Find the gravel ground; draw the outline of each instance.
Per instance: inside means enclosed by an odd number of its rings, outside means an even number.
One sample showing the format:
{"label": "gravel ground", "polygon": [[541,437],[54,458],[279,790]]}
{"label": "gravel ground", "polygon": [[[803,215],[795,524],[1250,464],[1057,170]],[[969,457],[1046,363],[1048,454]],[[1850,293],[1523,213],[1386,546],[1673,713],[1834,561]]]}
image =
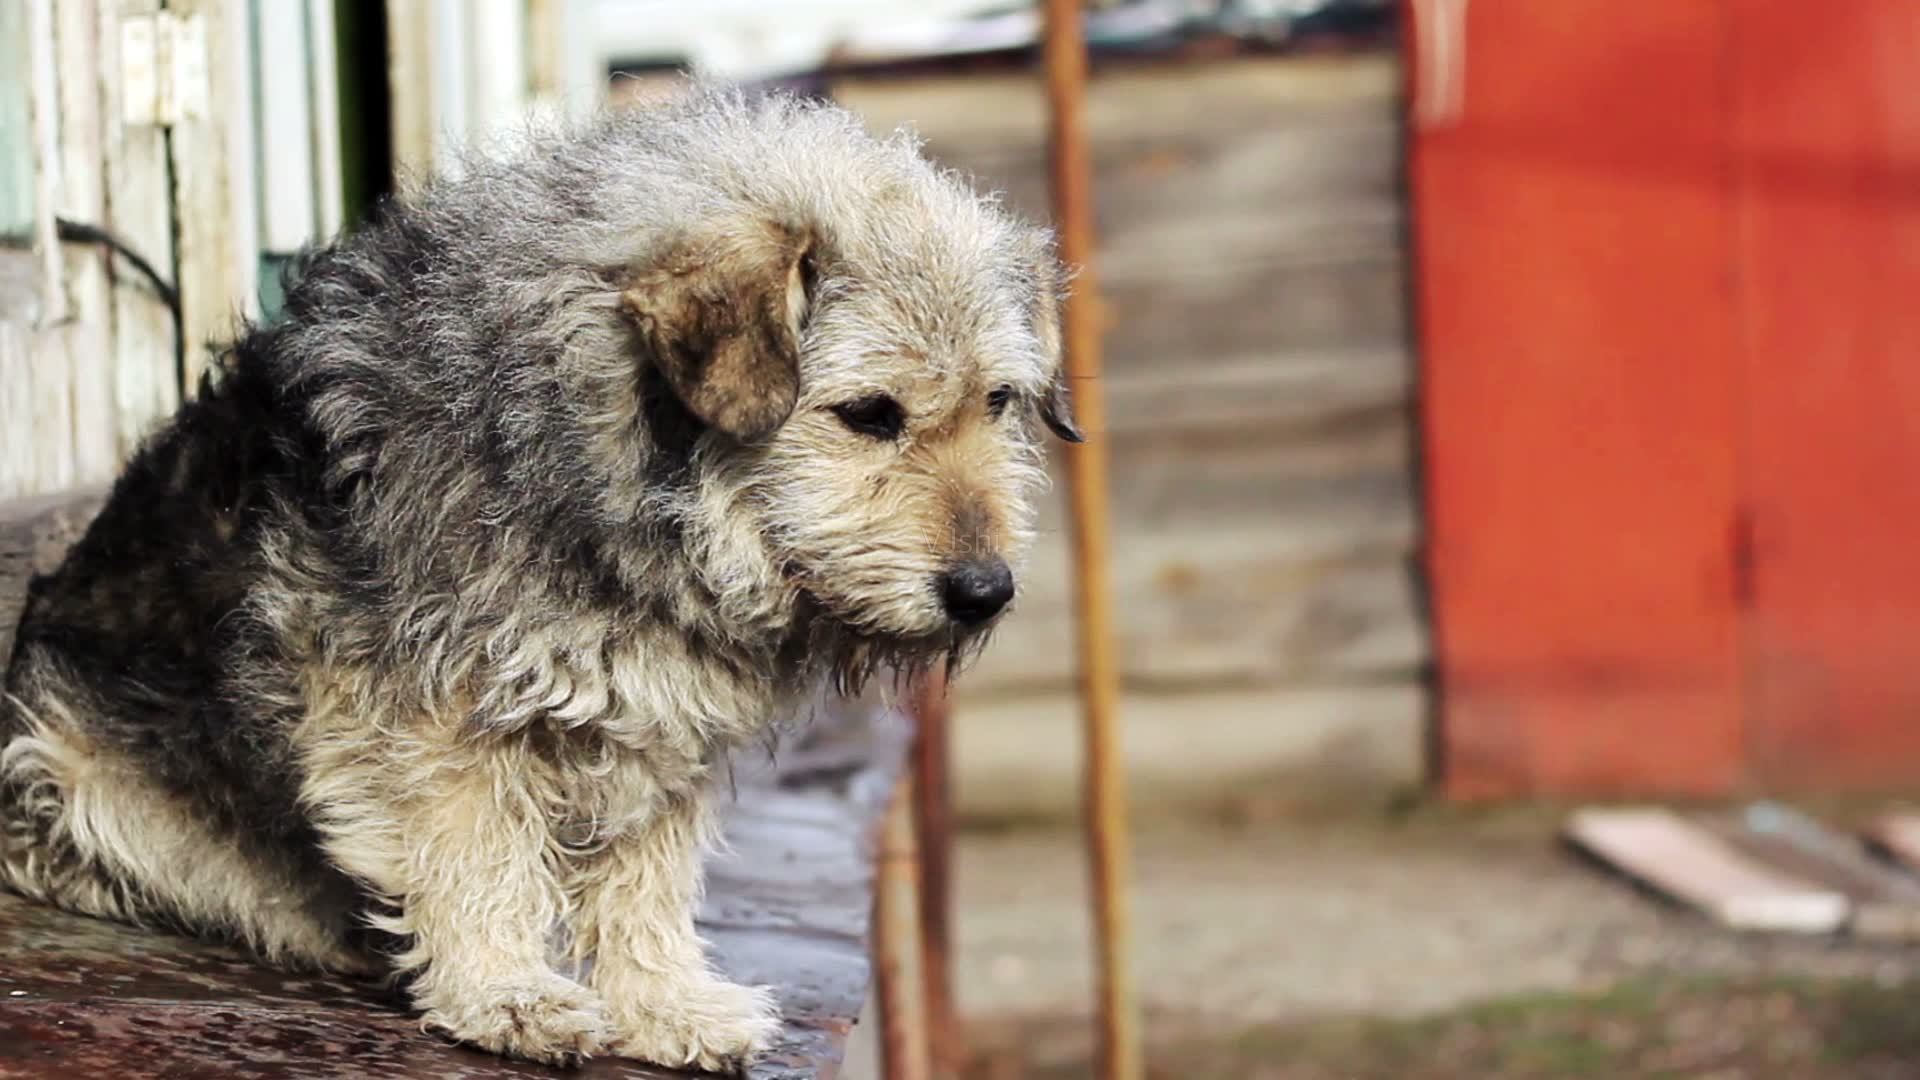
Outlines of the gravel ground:
{"label": "gravel ground", "polygon": [[[1135,971],[1152,1042],[1332,1016],[1414,1017],[1494,998],[1540,992],[1599,991],[1636,977],[1807,977],[1861,980],[1890,987],[1920,976],[1920,948],[1734,935],[1658,902],[1568,853],[1556,843],[1544,815],[1513,820],[1421,821],[1399,826],[1270,824],[1150,828],[1135,839]],[[1083,863],[1076,835],[1061,829],[963,836],[958,851],[955,958],[960,1006],[973,1026],[1051,1019],[1044,1029],[1082,1032],[1091,990]]]}

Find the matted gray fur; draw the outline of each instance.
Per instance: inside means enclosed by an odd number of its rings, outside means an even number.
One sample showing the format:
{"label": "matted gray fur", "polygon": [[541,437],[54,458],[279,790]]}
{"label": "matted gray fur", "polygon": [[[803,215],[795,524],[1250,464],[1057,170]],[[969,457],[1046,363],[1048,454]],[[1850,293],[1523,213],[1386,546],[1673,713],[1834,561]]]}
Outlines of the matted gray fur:
{"label": "matted gray fur", "polygon": [[477,160],[303,263],[279,323],[247,329],[194,400],[144,446],[67,562],[33,586],[0,708],[0,882],[72,910],[237,939],[280,964],[396,975],[433,1029],[489,1050],[554,1063],[603,1053],[719,1070],[749,1061],[778,1027],[770,996],[712,974],[692,920],[728,758],[829,683],[967,657],[1011,597],[1041,470],[1040,427],[1071,437],[1055,310],[1063,280],[1048,237],[930,166],[907,138],[875,140],[837,108],[695,88],[676,102],[532,139],[506,161]]}

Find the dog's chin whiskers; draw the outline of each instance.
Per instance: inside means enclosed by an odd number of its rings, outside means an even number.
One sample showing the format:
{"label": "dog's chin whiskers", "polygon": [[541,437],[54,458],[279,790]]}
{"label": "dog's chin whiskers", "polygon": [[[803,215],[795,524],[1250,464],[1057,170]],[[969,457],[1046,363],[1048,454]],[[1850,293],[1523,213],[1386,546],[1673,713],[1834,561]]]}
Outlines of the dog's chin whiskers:
{"label": "dog's chin whiskers", "polygon": [[895,693],[903,693],[911,683],[938,670],[950,681],[978,660],[990,640],[992,630],[964,631],[950,628],[930,635],[906,639],[858,638],[840,651],[840,660],[833,672],[835,689],[845,695],[857,695],[873,677],[885,674]]}
{"label": "dog's chin whiskers", "polygon": [[948,649],[945,656],[945,676],[950,681],[955,678],[964,670],[979,658],[991,636],[991,629],[961,638],[957,638]]}
{"label": "dog's chin whiskers", "polygon": [[858,696],[875,677],[884,677],[894,693],[903,693],[911,683],[942,664],[949,674],[969,663],[979,650],[973,635],[963,635],[947,628],[928,634],[902,637],[883,636],[842,628],[835,648],[827,651],[834,659],[828,674],[834,690],[843,696]]}

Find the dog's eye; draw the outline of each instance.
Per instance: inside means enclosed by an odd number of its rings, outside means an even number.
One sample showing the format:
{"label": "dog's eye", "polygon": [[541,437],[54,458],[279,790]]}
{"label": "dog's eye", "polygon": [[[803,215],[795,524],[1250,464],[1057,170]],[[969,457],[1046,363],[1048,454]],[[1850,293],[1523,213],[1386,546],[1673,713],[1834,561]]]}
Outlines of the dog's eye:
{"label": "dog's eye", "polygon": [[1011,401],[1014,393],[1012,386],[1002,385],[990,392],[987,397],[987,410],[990,417],[996,419],[1004,413]]}
{"label": "dog's eye", "polygon": [[834,406],[831,410],[842,423],[855,432],[877,439],[890,440],[897,438],[904,427],[905,415],[900,405],[890,396],[876,395]]}

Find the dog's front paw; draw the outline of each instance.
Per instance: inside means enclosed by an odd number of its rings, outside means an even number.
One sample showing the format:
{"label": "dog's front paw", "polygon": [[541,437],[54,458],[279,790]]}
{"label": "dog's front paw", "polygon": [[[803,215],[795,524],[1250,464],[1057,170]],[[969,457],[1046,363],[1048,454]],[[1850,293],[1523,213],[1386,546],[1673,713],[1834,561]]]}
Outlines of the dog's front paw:
{"label": "dog's front paw", "polygon": [[464,988],[429,1009],[422,1024],[459,1041],[502,1055],[555,1065],[572,1065],[607,1049],[608,1027],[601,998],[588,989],[555,973],[516,981]]}
{"label": "dog's front paw", "polygon": [[691,980],[650,980],[627,983],[620,991],[608,990],[613,1030],[612,1053],[670,1067],[693,1067],[713,1072],[740,1073],[753,1059],[768,1049],[780,1027],[778,1008],[767,990],[733,984],[708,975]]}

